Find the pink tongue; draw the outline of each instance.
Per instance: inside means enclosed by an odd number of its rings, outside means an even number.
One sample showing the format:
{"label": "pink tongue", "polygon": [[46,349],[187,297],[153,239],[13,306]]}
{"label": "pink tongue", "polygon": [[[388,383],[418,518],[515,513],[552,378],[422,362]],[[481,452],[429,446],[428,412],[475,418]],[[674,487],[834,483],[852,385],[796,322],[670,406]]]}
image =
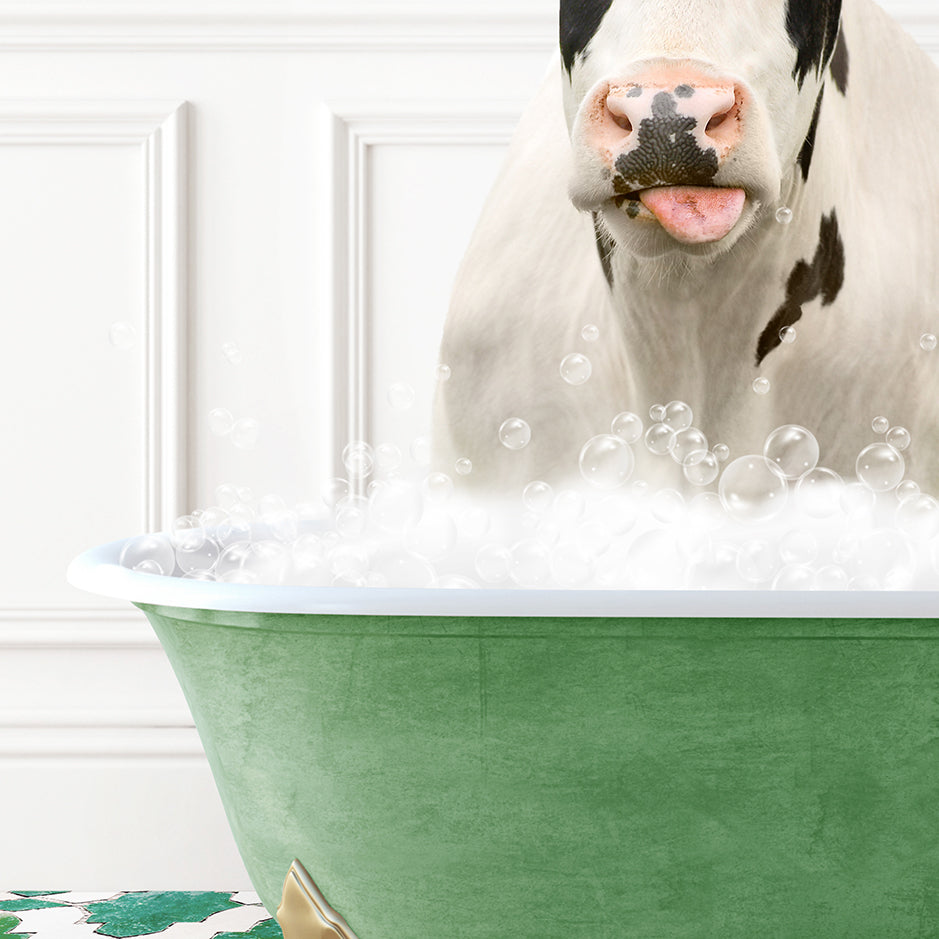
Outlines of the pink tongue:
{"label": "pink tongue", "polygon": [[746,195],[742,189],[686,186],[670,186],[646,189],[639,192],[639,199],[655,216],[664,229],[677,241],[689,244],[705,243],[720,240],[731,230],[741,215]]}

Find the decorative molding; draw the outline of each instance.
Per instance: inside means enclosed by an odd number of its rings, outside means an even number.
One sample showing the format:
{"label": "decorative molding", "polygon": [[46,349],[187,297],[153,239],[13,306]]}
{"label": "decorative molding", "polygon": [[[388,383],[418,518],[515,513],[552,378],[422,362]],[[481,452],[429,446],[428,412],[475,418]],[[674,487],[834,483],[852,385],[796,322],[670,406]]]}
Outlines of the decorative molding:
{"label": "decorative molding", "polygon": [[185,347],[187,292],[187,196],[186,103],[157,101],[50,101],[0,100],[0,146],[27,145],[72,146],[138,146],[141,159],[141,189],[143,201],[145,294],[143,300],[145,327],[145,389],[146,413],[141,423],[144,429],[145,473],[143,519],[148,530],[166,529],[186,504]]}
{"label": "decorative molding", "polygon": [[27,721],[17,724],[0,714],[0,760],[15,760],[48,759],[58,760],[93,759],[206,759],[196,728],[183,724],[168,724],[102,723],[40,724]]}
{"label": "decorative molding", "polygon": [[45,607],[35,606],[7,607],[0,610],[0,650],[99,650],[118,651],[160,648],[160,644],[143,614],[117,608]]}
{"label": "decorative molding", "polygon": [[370,202],[369,177],[371,153],[377,146],[507,144],[525,103],[504,101],[461,108],[451,105],[434,111],[433,106],[398,104],[376,112],[373,104],[352,103],[322,107],[320,122],[322,192],[318,204],[329,207],[320,215],[323,228],[320,239],[327,256],[322,269],[332,272],[324,298],[325,308],[332,312],[333,361],[332,390],[333,435],[330,448],[334,458],[330,471],[342,476],[340,457],[343,446],[350,441],[371,439],[369,404],[371,397],[371,323],[369,281],[371,247],[368,242]]}

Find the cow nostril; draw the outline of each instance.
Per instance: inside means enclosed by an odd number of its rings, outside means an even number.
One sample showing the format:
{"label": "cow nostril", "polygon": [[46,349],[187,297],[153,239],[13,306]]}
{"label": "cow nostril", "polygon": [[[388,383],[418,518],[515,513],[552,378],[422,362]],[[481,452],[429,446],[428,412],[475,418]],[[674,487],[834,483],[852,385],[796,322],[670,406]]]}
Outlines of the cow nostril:
{"label": "cow nostril", "polygon": [[618,114],[610,112],[614,123],[628,133],[632,133],[633,127],[629,119],[625,114]]}
{"label": "cow nostril", "polygon": [[724,112],[719,114],[714,115],[708,122],[705,129],[705,133],[708,133],[716,129],[722,125],[730,112]]}

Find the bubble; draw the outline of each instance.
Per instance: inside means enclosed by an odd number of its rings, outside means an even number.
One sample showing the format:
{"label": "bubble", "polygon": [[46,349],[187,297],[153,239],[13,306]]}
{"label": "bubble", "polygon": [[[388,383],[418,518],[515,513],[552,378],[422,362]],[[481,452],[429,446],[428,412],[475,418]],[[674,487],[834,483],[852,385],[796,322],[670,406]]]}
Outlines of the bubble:
{"label": "bubble", "polygon": [[499,583],[508,579],[512,559],[511,552],[503,545],[492,543],[484,545],[477,551],[475,559],[475,569],[478,576],[486,583]]}
{"label": "bubble", "polygon": [[636,413],[625,411],[616,415],[611,424],[611,432],[622,439],[628,444],[634,444],[641,438],[643,429],[643,423],[641,418]]}
{"label": "bubble", "polygon": [[550,549],[538,539],[527,539],[518,542],[511,548],[511,560],[509,568],[509,575],[514,582],[522,587],[537,587],[546,586],[550,580]]}
{"label": "bubble", "polygon": [[910,446],[911,440],[911,434],[905,427],[899,426],[894,426],[888,430],[885,438],[885,442],[896,450],[901,451],[905,450]]}
{"label": "bubble", "polygon": [[757,377],[752,383],[752,390],[759,395],[765,395],[770,391],[771,385],[769,379],[762,377]]}
{"label": "bubble", "polygon": [[191,551],[197,550],[205,540],[206,536],[205,529],[199,519],[192,515],[185,515],[176,519],[172,526],[170,534],[171,541],[175,549],[181,549]]}
{"label": "bubble", "polygon": [[772,590],[811,590],[815,582],[815,575],[811,567],[795,564],[785,565],[779,572],[772,583]]}
{"label": "bubble", "polygon": [[351,490],[349,481],[343,478],[336,477],[327,480],[323,483],[320,489],[321,497],[327,508],[333,509],[338,503],[349,495]]}
{"label": "bubble", "polygon": [[849,578],[847,572],[840,565],[825,565],[816,572],[813,580],[812,589],[819,591],[844,590],[848,588],[849,582]]}
{"label": "bubble", "polygon": [[592,507],[592,514],[599,518],[612,536],[620,536],[632,529],[638,518],[638,508],[634,500],[624,493],[620,492],[606,496],[596,501]]}
{"label": "bubble", "polygon": [[610,547],[612,536],[606,525],[597,520],[584,522],[577,530],[575,538],[575,545],[585,559],[594,559],[600,556]]}
{"label": "bubble", "polygon": [[286,543],[291,543],[297,538],[299,530],[299,517],[297,512],[286,508],[265,513],[262,519],[272,537],[277,540]]}
{"label": "bubble", "polygon": [[455,522],[449,514],[442,510],[431,508],[424,512],[417,523],[408,526],[405,532],[404,544],[408,551],[425,561],[437,561],[446,556],[456,543],[457,537],[457,530]]}
{"label": "bubble", "polygon": [[766,583],[772,580],[778,572],[780,567],[775,546],[769,542],[761,539],[752,539],[741,545],[736,557],[736,570],[740,577],[746,582],[753,585]]}
{"label": "bubble", "polygon": [[522,493],[522,502],[527,509],[538,514],[543,514],[553,505],[554,493],[552,487],[547,482],[536,480],[526,485]]}
{"label": "bubble", "polygon": [[894,491],[897,498],[901,503],[909,499],[920,495],[921,491],[920,487],[914,480],[903,480],[898,485]]}
{"label": "bubble", "polygon": [[720,471],[720,465],[717,457],[714,452],[699,451],[689,455],[683,462],[682,467],[684,478],[691,484],[697,486],[705,486],[711,484],[717,477]]}
{"label": "bubble", "polygon": [[473,465],[471,460],[465,457],[460,457],[455,462],[454,467],[457,474],[463,476],[469,475],[473,469]]}
{"label": "bubble", "polygon": [[842,478],[836,472],[824,467],[817,467],[802,475],[795,488],[796,501],[800,509],[806,514],[814,518],[827,518],[840,511],[840,500],[844,484]]}
{"label": "bubble", "polygon": [[215,494],[216,501],[222,509],[227,510],[240,500],[237,491],[237,487],[232,484],[225,483],[216,487]]}
{"label": "bubble", "polygon": [[119,560],[120,565],[133,570],[164,575],[172,575],[175,565],[175,552],[170,538],[163,534],[144,534],[131,539],[123,546]]}
{"label": "bubble", "polygon": [[409,447],[409,451],[412,461],[419,466],[426,466],[430,464],[432,451],[432,446],[430,438],[426,436],[418,436],[412,440]]}
{"label": "bubble", "polygon": [[650,502],[650,508],[653,518],[664,524],[673,524],[681,520],[685,510],[685,503],[681,493],[671,488],[664,488],[655,493]]}
{"label": "bubble", "polygon": [[450,379],[452,372],[450,366],[445,364],[438,364],[435,369],[435,379],[439,382],[445,382]]}
{"label": "bubble", "polygon": [[453,480],[446,474],[439,472],[432,472],[425,477],[421,486],[423,494],[428,502],[443,503],[449,499],[453,492],[454,487]]}
{"label": "bubble", "polygon": [[815,561],[819,552],[819,546],[816,536],[810,531],[803,529],[795,529],[787,532],[779,542],[779,552],[781,560],[788,565],[809,565]]}
{"label": "bubble", "polygon": [[677,432],[690,428],[693,422],[693,413],[691,408],[686,402],[676,400],[669,402],[665,407],[665,412],[661,421]]}
{"label": "bubble", "polygon": [[786,482],[762,455],[748,455],[739,458],[726,466],[720,478],[718,490],[721,501],[728,513],[736,520],[759,522],[773,518],[784,509],[788,490]]}
{"label": "bubble", "polygon": [[794,215],[792,210],[785,206],[780,206],[775,213],[775,218],[778,223],[786,226],[792,222]]}
{"label": "bubble", "polygon": [[665,413],[665,405],[659,404],[655,404],[650,407],[649,416],[652,421],[656,423],[660,423],[664,421]]}
{"label": "bubble", "polygon": [[368,507],[368,502],[363,496],[350,495],[339,501],[335,507],[334,528],[342,537],[352,538],[360,536],[367,530],[369,516]]}
{"label": "bubble", "polygon": [[347,444],[342,451],[341,461],[348,474],[350,480],[364,479],[371,474],[374,466],[374,453],[372,447],[364,441],[354,441]]}
{"label": "bubble", "polygon": [[389,404],[394,410],[401,411],[408,410],[414,404],[415,396],[415,392],[412,386],[403,382],[395,382],[389,386],[386,393],[386,397]]}
{"label": "bubble", "polygon": [[414,555],[401,550],[385,550],[372,559],[370,576],[373,583],[379,583],[384,586],[396,588],[407,587],[422,588],[432,586],[436,577],[432,566]]}
{"label": "bubble", "polygon": [[215,571],[216,577],[219,581],[231,583],[253,583],[276,584],[281,583],[285,578],[290,557],[285,547],[275,542],[264,541],[253,543],[241,541],[231,544],[222,551],[217,561]]}
{"label": "bubble", "polygon": [[626,577],[633,586],[653,589],[684,586],[686,563],[679,549],[675,535],[668,529],[654,529],[640,534],[631,544],[626,553],[627,564]]}
{"label": "bubble", "polygon": [[897,508],[895,514],[895,525],[916,541],[924,541],[932,539],[939,534],[939,502],[930,495],[919,494],[903,501]]}
{"label": "bubble", "polygon": [[724,444],[716,444],[713,448],[713,454],[720,463],[726,462],[730,455],[730,448]]}
{"label": "bubble", "polygon": [[130,323],[119,321],[111,324],[108,336],[110,344],[115,348],[121,351],[127,351],[135,345],[136,339],[136,330]]}
{"label": "bubble", "polygon": [[634,459],[632,451],[627,443],[618,436],[605,434],[594,436],[584,445],[579,456],[580,475],[592,486],[598,489],[609,490],[623,485],[629,479],[634,467]]}
{"label": "bubble", "polygon": [[778,427],[766,438],[763,449],[763,454],[779,475],[788,480],[795,480],[816,467],[819,457],[819,445],[813,434],[802,426],[791,424]]}
{"label": "bubble", "polygon": [[782,343],[789,344],[794,343],[797,337],[795,327],[789,326],[780,330],[779,336]]}
{"label": "bubble", "polygon": [[421,500],[417,491],[411,486],[400,480],[392,479],[378,483],[369,496],[369,517],[381,530],[391,533],[402,533],[408,525],[412,524],[419,518],[421,511]]}
{"label": "bubble", "polygon": [[597,341],[600,335],[600,330],[595,324],[586,324],[581,331],[582,338],[587,342],[593,342]]}
{"label": "bubble", "polygon": [[887,432],[890,426],[888,418],[884,416],[878,416],[873,419],[871,426],[874,433],[882,434]]}
{"label": "bubble", "polygon": [[866,517],[874,508],[876,497],[869,487],[860,482],[848,482],[842,491],[840,502],[842,510],[849,518],[857,518]]}
{"label": "bubble", "polygon": [[560,587],[569,588],[581,587],[588,583],[592,575],[592,565],[589,559],[585,557],[577,545],[570,543],[563,543],[554,548],[550,555],[549,570],[553,582]]}
{"label": "bubble", "polygon": [[646,448],[652,453],[658,455],[663,455],[669,452],[674,445],[676,434],[667,424],[660,422],[652,425],[647,429],[644,439]]}
{"label": "bubble", "polygon": [[232,431],[234,424],[234,420],[233,416],[229,410],[224,408],[215,408],[209,412],[208,417],[209,428],[212,434],[222,437],[227,435]]}
{"label": "bubble", "polygon": [[238,365],[242,363],[244,359],[243,353],[239,347],[234,341],[229,340],[222,343],[221,350],[224,356],[229,363],[233,365]]}
{"label": "bubble", "polygon": [[855,468],[858,479],[874,492],[885,492],[894,489],[902,479],[905,471],[905,462],[903,456],[893,447],[886,443],[875,443],[864,448],[858,455]]}
{"label": "bubble", "polygon": [[260,424],[256,419],[248,417],[240,419],[233,424],[230,433],[230,438],[233,445],[239,449],[246,450],[254,449],[257,443],[260,430]]}
{"label": "bubble", "polygon": [[691,426],[676,433],[669,452],[675,462],[683,465],[688,458],[700,455],[703,457],[708,451],[708,442],[706,436],[698,429]]}
{"label": "bubble", "polygon": [[882,528],[861,534],[857,540],[856,551],[848,563],[848,571],[856,577],[865,577],[887,589],[902,589],[910,584],[915,566],[915,559],[910,542],[906,535],[900,531]]}
{"label": "bubble", "polygon": [[573,489],[564,489],[557,493],[553,503],[553,516],[557,523],[563,525],[570,525],[577,522],[583,517],[586,506],[586,500],[582,493]]}
{"label": "bubble", "polygon": [[587,357],[579,353],[571,353],[563,358],[560,365],[560,375],[567,383],[575,386],[583,384],[590,378],[592,371],[592,365]]}
{"label": "bubble", "polygon": [[934,351],[937,347],[937,338],[935,334],[929,333],[925,333],[920,337],[919,344],[924,351]]}
{"label": "bubble", "polygon": [[328,559],[331,572],[336,576],[350,580],[354,580],[364,577],[368,570],[369,564],[369,558],[367,553],[360,545],[348,544],[339,544],[329,552]]}
{"label": "bubble", "polygon": [[502,445],[511,450],[519,450],[527,446],[531,438],[531,430],[527,422],[520,418],[509,418],[502,423],[499,429],[499,438]]}

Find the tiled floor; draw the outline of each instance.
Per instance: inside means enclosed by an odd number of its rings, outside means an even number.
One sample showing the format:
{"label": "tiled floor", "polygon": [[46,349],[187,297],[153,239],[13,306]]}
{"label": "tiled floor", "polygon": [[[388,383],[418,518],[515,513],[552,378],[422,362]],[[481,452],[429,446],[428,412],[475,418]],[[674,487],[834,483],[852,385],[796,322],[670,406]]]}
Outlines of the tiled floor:
{"label": "tiled floor", "polygon": [[0,891],[0,939],[74,939],[97,936],[116,937],[160,937],[164,939],[283,939],[281,930],[253,893],[197,892],[41,891]]}

